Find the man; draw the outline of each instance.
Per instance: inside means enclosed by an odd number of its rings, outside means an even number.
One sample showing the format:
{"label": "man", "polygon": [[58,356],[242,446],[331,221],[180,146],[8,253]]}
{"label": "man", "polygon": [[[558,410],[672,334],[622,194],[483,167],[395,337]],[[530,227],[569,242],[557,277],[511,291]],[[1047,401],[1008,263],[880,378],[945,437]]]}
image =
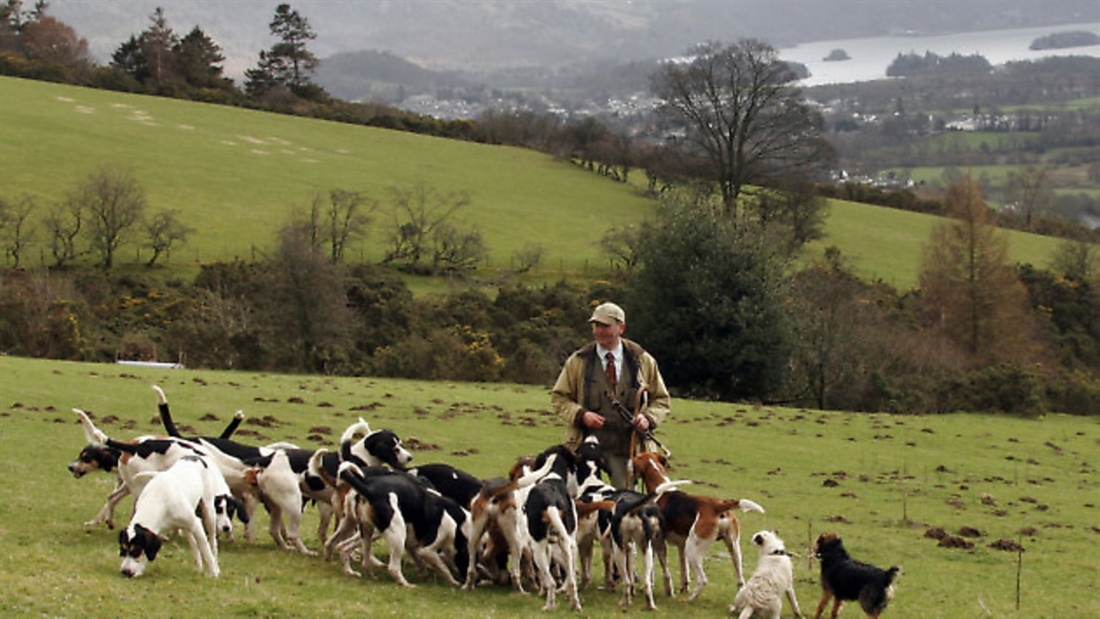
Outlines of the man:
{"label": "man", "polygon": [[[575,451],[587,435],[597,436],[611,473],[610,484],[623,490],[628,484],[627,465],[631,455],[632,441],[638,451],[654,448],[644,445],[644,433],[662,423],[669,411],[670,398],[655,359],[637,344],[623,337],[626,326],[625,313],[621,307],[613,303],[604,303],[595,308],[590,318],[594,341],[576,351],[567,359],[553,388],[551,397],[554,410],[568,425],[565,445]],[[621,413],[623,407],[631,416],[628,422]]]}

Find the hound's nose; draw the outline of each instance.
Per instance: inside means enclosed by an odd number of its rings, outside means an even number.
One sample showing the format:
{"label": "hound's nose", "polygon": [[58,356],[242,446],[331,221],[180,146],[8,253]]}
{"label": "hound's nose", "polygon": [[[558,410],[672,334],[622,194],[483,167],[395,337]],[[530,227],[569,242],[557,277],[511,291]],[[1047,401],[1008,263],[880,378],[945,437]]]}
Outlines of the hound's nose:
{"label": "hound's nose", "polygon": [[121,571],[122,575],[127,576],[125,577],[131,578],[134,576],[133,572],[127,569],[122,569]]}

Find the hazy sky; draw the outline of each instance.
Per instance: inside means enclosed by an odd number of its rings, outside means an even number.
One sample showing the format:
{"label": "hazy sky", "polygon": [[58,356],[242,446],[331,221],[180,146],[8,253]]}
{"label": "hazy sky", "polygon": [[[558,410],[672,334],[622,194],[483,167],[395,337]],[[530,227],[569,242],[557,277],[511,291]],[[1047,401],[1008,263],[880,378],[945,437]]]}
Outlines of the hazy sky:
{"label": "hazy sky", "polygon": [[[697,41],[755,36],[781,48],[812,40],[831,40],[917,31],[924,33],[1031,26],[1041,19],[1051,23],[1095,24],[1100,31],[1100,1],[1096,0],[478,0],[290,0],[290,6],[308,19],[318,37],[309,46],[320,59],[338,52],[370,49],[390,52],[428,66],[488,64],[545,64],[597,58],[620,59],[674,55]],[[267,27],[280,0],[51,0],[48,10],[87,39],[97,61],[105,64],[121,42],[147,28],[155,7],[164,6],[169,25],[181,36],[197,24],[224,49],[226,73],[236,76],[255,63],[259,52],[275,43]]]}

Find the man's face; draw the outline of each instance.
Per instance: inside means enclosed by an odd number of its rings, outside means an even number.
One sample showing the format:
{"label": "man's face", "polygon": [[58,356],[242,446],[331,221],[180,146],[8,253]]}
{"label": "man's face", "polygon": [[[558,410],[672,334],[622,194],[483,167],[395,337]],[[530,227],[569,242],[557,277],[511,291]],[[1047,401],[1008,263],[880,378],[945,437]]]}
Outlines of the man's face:
{"label": "man's face", "polygon": [[625,323],[614,322],[608,325],[593,321],[592,326],[594,340],[601,346],[607,349],[614,349],[618,344],[621,336],[625,329]]}

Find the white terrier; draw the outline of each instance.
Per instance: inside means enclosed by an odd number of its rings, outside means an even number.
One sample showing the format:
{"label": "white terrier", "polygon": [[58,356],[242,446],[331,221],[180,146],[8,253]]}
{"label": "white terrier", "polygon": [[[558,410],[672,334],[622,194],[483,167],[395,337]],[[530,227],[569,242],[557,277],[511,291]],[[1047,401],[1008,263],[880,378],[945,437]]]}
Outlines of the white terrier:
{"label": "white terrier", "polygon": [[752,543],[758,547],[759,558],[755,573],[738,592],[730,609],[733,614],[739,613],[739,619],[749,619],[755,615],[772,619],[780,619],[782,604],[782,594],[786,595],[796,617],[802,617],[793,586],[793,569],[790,554],[786,551],[784,542],[775,531],[763,530],[752,535]]}

